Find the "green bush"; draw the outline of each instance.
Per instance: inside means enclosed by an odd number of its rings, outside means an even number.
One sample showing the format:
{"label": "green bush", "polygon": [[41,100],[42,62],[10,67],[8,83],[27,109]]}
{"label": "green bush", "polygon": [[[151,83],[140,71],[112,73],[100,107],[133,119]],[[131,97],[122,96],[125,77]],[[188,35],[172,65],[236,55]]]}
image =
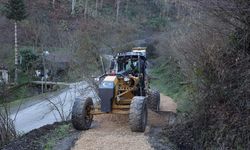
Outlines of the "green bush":
{"label": "green bush", "polygon": [[[167,62],[157,66],[155,66],[150,72],[150,73],[153,78],[153,80],[151,80],[151,85],[159,90],[164,94],[171,97],[172,98],[177,102],[178,106],[177,110],[183,112],[185,112],[192,108],[192,103],[189,99],[189,92],[191,91],[192,87],[191,85],[186,84],[186,85],[181,83],[186,80],[180,69],[177,62],[173,59],[169,59],[164,61]],[[156,62],[164,62],[163,60],[159,60]]]}
{"label": "green bush", "polygon": [[33,67],[34,63],[38,58],[38,56],[34,53],[32,49],[22,49],[20,50],[21,62],[21,67],[23,71],[28,71]]}

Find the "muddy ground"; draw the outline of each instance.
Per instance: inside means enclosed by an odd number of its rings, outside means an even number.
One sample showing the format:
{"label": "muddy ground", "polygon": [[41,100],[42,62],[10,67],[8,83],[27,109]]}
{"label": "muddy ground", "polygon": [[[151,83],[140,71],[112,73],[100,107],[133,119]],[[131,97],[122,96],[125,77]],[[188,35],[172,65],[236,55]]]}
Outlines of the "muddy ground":
{"label": "muddy ground", "polygon": [[51,125],[46,125],[38,129],[33,130],[26,134],[9,143],[9,144],[1,148],[0,149],[7,150],[37,150],[52,149],[65,150],[70,149],[72,145],[74,145],[75,140],[79,137],[80,133],[79,131],[74,130],[70,122],[62,122],[58,123],[58,122]]}
{"label": "muddy ground", "polygon": [[156,113],[149,110],[148,119],[148,125],[144,133],[137,133],[131,132],[129,127],[127,115],[105,115],[95,116],[93,123],[90,130],[81,132],[74,130],[70,122],[55,123],[51,125],[47,125],[42,127],[38,129],[33,130],[12,142],[4,147],[2,148],[5,150],[17,150],[15,149],[24,150],[36,150],[47,149],[66,150],[70,149],[77,150],[94,150],[98,149],[103,150],[117,149],[126,150],[135,150],[133,149],[142,150],[157,149],[161,150],[175,149],[175,146],[170,143],[167,138],[161,134],[162,128],[169,124],[173,123],[175,119],[176,104],[168,96],[161,95],[161,107],[162,112]]}

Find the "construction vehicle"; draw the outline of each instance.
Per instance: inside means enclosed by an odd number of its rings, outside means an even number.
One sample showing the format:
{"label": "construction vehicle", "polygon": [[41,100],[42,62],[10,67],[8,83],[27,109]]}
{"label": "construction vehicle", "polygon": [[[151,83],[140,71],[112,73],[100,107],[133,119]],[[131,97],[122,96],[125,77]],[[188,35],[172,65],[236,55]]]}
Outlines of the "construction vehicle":
{"label": "construction vehicle", "polygon": [[105,114],[124,114],[129,116],[129,123],[130,127],[133,132],[144,132],[147,124],[148,108],[152,109],[154,111],[159,111],[160,99],[160,93],[156,90],[152,90],[149,88],[148,79],[146,71],[146,48],[142,47],[136,47],[138,48],[133,48],[132,52],[118,53],[111,62],[110,69],[109,73],[106,73],[98,78],[99,80],[99,91],[98,95],[100,99],[100,105],[94,106],[92,98],[85,98],[87,99],[78,98],[75,100],[72,111],[72,123],[75,129],[80,130],[86,130],[90,128],[94,115]]}

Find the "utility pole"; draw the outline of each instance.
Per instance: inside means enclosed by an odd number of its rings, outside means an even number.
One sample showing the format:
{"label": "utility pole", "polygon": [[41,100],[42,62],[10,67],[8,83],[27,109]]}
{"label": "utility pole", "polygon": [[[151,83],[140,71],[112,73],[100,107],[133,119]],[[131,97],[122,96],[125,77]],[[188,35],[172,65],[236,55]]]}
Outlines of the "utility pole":
{"label": "utility pole", "polygon": [[[43,51],[42,54],[42,61],[44,73],[43,78],[42,76],[42,92],[46,92],[47,90],[47,73],[46,69],[45,56],[50,54],[49,53],[48,51]],[[44,83],[44,87],[43,86],[43,81]],[[43,91],[43,87],[44,89]]]}
{"label": "utility pole", "polygon": [[47,87],[46,82],[46,69],[44,55],[45,55],[44,52],[44,50],[42,54],[43,64],[43,68],[44,72],[43,81],[45,81],[44,87],[45,91],[45,93],[47,89],[45,88]]}

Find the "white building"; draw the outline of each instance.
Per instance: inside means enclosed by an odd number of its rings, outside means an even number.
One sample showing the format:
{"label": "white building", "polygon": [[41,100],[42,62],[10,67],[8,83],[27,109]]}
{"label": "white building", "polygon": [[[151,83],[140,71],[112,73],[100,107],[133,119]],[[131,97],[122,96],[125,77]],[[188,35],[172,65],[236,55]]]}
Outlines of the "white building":
{"label": "white building", "polygon": [[6,68],[2,67],[0,67],[0,82],[4,82],[4,83],[8,84],[8,78],[9,80],[8,71]]}

